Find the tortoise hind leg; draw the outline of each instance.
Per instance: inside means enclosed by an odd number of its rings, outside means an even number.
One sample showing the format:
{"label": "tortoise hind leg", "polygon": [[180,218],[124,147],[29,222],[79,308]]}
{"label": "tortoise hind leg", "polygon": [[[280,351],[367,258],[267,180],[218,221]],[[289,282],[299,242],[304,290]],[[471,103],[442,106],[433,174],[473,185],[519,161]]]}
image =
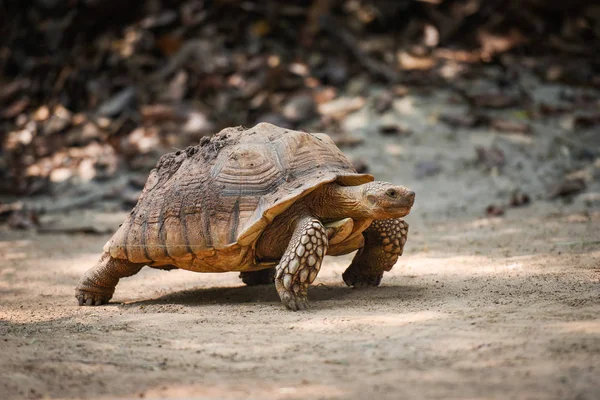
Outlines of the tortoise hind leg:
{"label": "tortoise hind leg", "polygon": [[276,271],[276,267],[272,267],[256,271],[246,271],[240,272],[239,277],[246,285],[251,286],[270,284],[274,282]]}
{"label": "tortoise hind leg", "polygon": [[391,270],[400,255],[402,255],[404,244],[406,243],[408,230],[408,224],[401,219],[378,220],[373,221],[369,228],[362,233],[365,239],[364,247],[357,252],[351,264],[342,275],[344,282],[349,286],[358,287],[379,286],[384,272]]}
{"label": "tortoise hind leg", "polygon": [[84,305],[89,306],[106,304],[112,297],[116,286],[120,278],[132,276],[141,270],[144,264],[135,264],[125,260],[112,258],[109,253],[105,252],[94,267],[85,272],[76,289],[76,296],[80,306]]}

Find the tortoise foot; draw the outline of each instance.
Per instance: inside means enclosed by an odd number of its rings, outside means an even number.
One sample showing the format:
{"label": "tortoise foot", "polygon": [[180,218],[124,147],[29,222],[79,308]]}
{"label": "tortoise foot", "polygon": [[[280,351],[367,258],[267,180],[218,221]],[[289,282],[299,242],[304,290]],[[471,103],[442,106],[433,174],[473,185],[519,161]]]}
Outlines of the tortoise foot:
{"label": "tortoise foot", "polygon": [[76,297],[80,306],[96,306],[108,303],[114,294],[115,288],[120,278],[131,276],[137,273],[145,264],[136,264],[123,260],[112,258],[109,253],[105,252],[94,267],[85,272],[76,289]]}
{"label": "tortoise foot", "polygon": [[349,286],[356,288],[374,287],[379,285],[385,271],[390,271],[402,253],[407,238],[408,228],[408,224],[401,219],[388,219],[384,220],[375,220],[363,234],[365,241],[364,247],[357,252],[351,264],[342,276],[345,283]]}
{"label": "tortoise foot", "polygon": [[290,291],[284,291],[286,292],[280,293],[280,297],[282,302],[287,309],[294,311],[301,311],[310,309],[310,304],[309,304],[307,296],[303,294],[296,294]]}
{"label": "tortoise foot", "polygon": [[97,306],[107,304],[112,297],[112,294],[106,294],[95,292],[93,292],[81,289],[77,289],[76,293],[76,297],[80,306]]}
{"label": "tortoise foot", "polygon": [[240,272],[239,277],[246,285],[251,286],[270,284],[274,282],[276,271],[275,267],[271,267],[273,268],[269,268],[257,271],[248,271]]}
{"label": "tortoise foot", "polygon": [[361,274],[360,268],[354,268],[350,267],[341,275],[346,285],[359,289],[362,288],[373,287],[377,287],[381,282],[383,276],[383,272],[379,273],[371,274]]}

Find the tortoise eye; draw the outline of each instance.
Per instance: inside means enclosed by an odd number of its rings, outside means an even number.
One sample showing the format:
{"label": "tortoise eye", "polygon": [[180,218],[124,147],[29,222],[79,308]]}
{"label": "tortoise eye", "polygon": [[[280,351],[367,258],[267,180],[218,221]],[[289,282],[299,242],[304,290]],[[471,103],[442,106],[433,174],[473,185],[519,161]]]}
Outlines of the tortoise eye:
{"label": "tortoise eye", "polygon": [[398,197],[398,191],[394,189],[388,189],[386,192],[386,193],[389,197],[396,198]]}

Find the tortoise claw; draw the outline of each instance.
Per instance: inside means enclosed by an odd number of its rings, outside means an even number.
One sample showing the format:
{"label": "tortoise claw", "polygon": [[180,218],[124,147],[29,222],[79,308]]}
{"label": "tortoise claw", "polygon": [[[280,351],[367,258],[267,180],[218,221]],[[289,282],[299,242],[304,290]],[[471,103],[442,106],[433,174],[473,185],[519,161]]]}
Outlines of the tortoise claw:
{"label": "tortoise claw", "polygon": [[359,289],[361,288],[376,287],[380,284],[383,276],[383,272],[378,274],[366,275],[361,274],[355,269],[350,267],[343,273],[342,277],[346,285]]}
{"label": "tortoise claw", "polygon": [[306,295],[299,294],[295,294],[289,291],[287,291],[281,295],[281,300],[287,309],[294,311],[302,311],[310,309],[310,305]]}
{"label": "tortoise claw", "polygon": [[109,296],[98,293],[89,292],[82,290],[77,290],[76,297],[78,301],[79,306],[97,306],[107,304],[112,296]]}

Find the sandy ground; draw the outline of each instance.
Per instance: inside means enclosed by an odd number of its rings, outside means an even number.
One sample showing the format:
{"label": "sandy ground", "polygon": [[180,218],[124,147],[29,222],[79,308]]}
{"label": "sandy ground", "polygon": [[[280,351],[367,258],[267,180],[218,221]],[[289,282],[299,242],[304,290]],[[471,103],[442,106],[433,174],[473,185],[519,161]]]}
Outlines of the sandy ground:
{"label": "sandy ground", "polygon": [[[407,220],[411,226],[404,255],[378,288],[356,291],[345,286],[340,276],[352,257],[327,258],[309,296],[313,307],[309,312],[290,313],[281,306],[274,287],[244,287],[235,273],[211,274],[145,269],[136,276],[121,281],[111,304],[100,307],[77,307],[73,289],[83,272],[95,263],[109,235],[44,235],[0,229],[0,398],[104,399],[113,398],[301,399],[600,399],[600,190],[597,183],[571,202],[545,200],[553,171],[572,168],[568,151],[551,138],[557,121],[545,121],[531,137],[501,135],[476,130],[456,132],[435,121],[440,110],[448,111],[447,92],[424,98],[408,96],[396,102],[390,115],[373,117],[363,111],[347,118],[345,129],[364,134],[365,145],[344,151],[365,161],[377,178],[409,185],[417,192],[416,204]],[[108,209],[76,213],[56,219],[56,224],[90,223],[114,230],[127,214]],[[508,166],[502,171],[487,171],[474,164],[474,145],[489,146],[495,144],[504,148]],[[526,191],[533,200],[527,208],[510,208],[504,217],[486,218],[484,210],[489,203],[506,204],[514,190]],[[401,139],[372,134],[379,119],[399,120],[414,130],[411,136]],[[415,178],[415,164],[423,160],[435,161],[442,171],[433,177]]]}
{"label": "sandy ground", "polygon": [[461,398],[596,399],[600,397],[600,245],[600,214],[563,211],[557,214],[542,205],[512,211],[505,219],[470,218],[429,222],[415,216],[405,254],[379,288],[358,291],[345,287],[340,277],[350,258],[328,258],[310,294],[313,308],[309,312],[293,313],[283,309],[272,286],[245,288],[234,274],[197,274],[185,271],[168,272],[148,269],[121,282],[111,305],[94,308],[77,307],[73,292],[78,278],[95,260],[107,236],[35,235],[2,231],[0,246],[0,392],[3,398],[192,398],[261,399],[328,398],[350,399]]}

